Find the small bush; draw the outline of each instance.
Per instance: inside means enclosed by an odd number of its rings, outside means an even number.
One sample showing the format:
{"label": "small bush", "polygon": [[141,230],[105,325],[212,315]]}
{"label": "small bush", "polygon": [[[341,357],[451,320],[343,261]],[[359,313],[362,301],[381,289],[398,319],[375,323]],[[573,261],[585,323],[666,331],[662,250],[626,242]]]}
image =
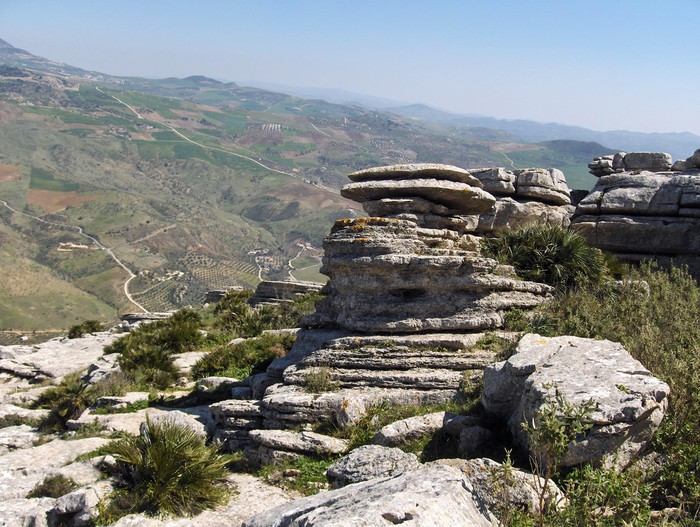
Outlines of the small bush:
{"label": "small bush", "polygon": [[42,482],[38,484],[27,494],[26,498],[39,498],[43,497],[58,498],[67,494],[78,488],[77,484],[73,479],[60,475],[52,475],[44,478]]}
{"label": "small bush", "polygon": [[168,421],[154,422],[147,420],[140,434],[113,443],[107,451],[116,458],[115,475],[117,479],[118,490],[111,495],[101,514],[103,519],[113,520],[130,513],[145,512],[152,514],[165,513],[192,515],[222,503],[228,494],[225,484],[227,458],[218,455],[214,446],[209,446],[192,430]]}
{"label": "small bush", "polygon": [[318,393],[336,391],[340,388],[340,383],[334,380],[330,369],[326,367],[321,367],[309,372],[306,377],[304,387],[307,392],[312,393]]}
{"label": "small bush", "polygon": [[135,383],[145,388],[155,386],[162,389],[171,385],[177,378],[179,373],[174,364],[172,355],[194,349],[202,342],[201,326],[202,322],[200,315],[191,309],[182,309],[166,319],[140,326],[130,333],[105,347],[105,354],[120,353],[119,364],[123,372]]}
{"label": "small bush", "polygon": [[99,321],[95,320],[87,320],[79,324],[73,326],[69,329],[68,336],[69,339],[79,338],[86,334],[104,331],[104,326]]}
{"label": "small bush", "polygon": [[485,238],[481,244],[485,255],[495,258],[502,263],[512,265],[520,277],[527,280],[549,284],[558,289],[567,289],[579,285],[600,283],[606,274],[606,262],[601,251],[588,245],[584,238],[574,231],[555,226],[530,226],[518,231],[506,231],[493,238]]}
{"label": "small bush", "polygon": [[81,379],[77,372],[64,377],[60,384],[44,391],[33,405],[36,408],[45,408],[50,410],[49,416],[40,424],[40,429],[46,432],[63,430],[67,421],[78,418],[83,412],[88,407],[94,402],[94,397],[89,387]]}
{"label": "small bush", "polygon": [[285,355],[292,347],[296,337],[292,335],[274,335],[268,334],[231,346],[221,346],[200,359],[192,368],[192,376],[196,379],[214,375],[221,376],[228,376],[241,379],[253,373],[264,372],[267,367],[274,359]]}
{"label": "small bush", "polygon": [[262,478],[267,482],[283,488],[294,490],[306,496],[312,495],[328,488],[328,483],[325,473],[329,466],[339,459],[338,457],[319,457],[303,455],[296,459],[279,463],[273,463],[265,465],[257,472],[257,476]]}

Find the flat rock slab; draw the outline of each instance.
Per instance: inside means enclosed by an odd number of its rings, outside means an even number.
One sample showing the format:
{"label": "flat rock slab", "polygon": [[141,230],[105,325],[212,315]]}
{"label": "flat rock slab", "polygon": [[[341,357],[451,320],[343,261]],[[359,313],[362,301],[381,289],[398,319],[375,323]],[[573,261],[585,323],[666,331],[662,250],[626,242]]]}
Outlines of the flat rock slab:
{"label": "flat rock slab", "polygon": [[376,445],[363,445],[356,449],[333,464],[327,469],[326,476],[333,487],[338,488],[354,483],[379,478],[395,476],[411,470],[417,469],[420,465],[417,458],[414,454],[404,452],[397,448],[393,448]]}
{"label": "flat rock slab", "polygon": [[244,523],[244,527],[383,527],[390,525],[445,527],[491,527],[498,525],[475,492],[464,472],[452,467],[432,465],[391,478],[381,478],[354,484],[335,490],[296,500],[254,516]]}
{"label": "flat rock slab", "polygon": [[63,337],[56,338],[34,346],[0,346],[0,370],[15,376],[32,379],[34,383],[44,379],[60,378],[72,372],[84,370],[92,363],[98,360],[103,353],[104,347],[123,335],[109,332],[101,332],[74,339]]}
{"label": "flat rock slab", "polygon": [[341,189],[341,196],[359,202],[398,197],[420,197],[431,202],[443,205],[459,214],[478,214],[489,211],[495,203],[495,197],[480,188],[463,183],[433,179],[413,179],[411,180],[391,180],[356,182],[348,184]]}
{"label": "flat rock slab", "polygon": [[249,434],[250,439],[262,446],[272,449],[309,454],[317,454],[321,455],[332,454],[340,454],[346,452],[349,445],[347,441],[311,432],[296,432],[280,430],[252,430]]}
{"label": "flat rock slab", "polygon": [[432,179],[445,180],[469,184],[469,185],[481,188],[483,186],[480,180],[472,175],[471,172],[452,165],[428,163],[413,163],[411,164],[402,164],[371,168],[355,172],[348,175],[349,179],[354,182],[358,182],[374,180],[419,179]]}
{"label": "flat rock slab", "polygon": [[560,466],[572,466],[584,463],[602,464],[622,468],[628,465],[644,448],[660,424],[668,404],[669,386],[654,376],[626,351],[621,344],[603,340],[586,339],[568,336],[548,338],[529,333],[521,339],[515,354],[507,361],[494,364],[485,368],[482,401],[486,410],[507,420],[516,441],[525,447],[529,444],[521,423],[535,420],[538,411],[551,399],[555,386],[569,404],[580,405],[591,400],[597,405],[591,416],[594,425],[584,438],[572,443]]}
{"label": "flat rock slab", "polygon": [[187,423],[201,435],[205,434],[209,427],[213,426],[213,421],[209,412],[209,406],[199,406],[201,407],[183,408],[176,409],[153,407],[131,412],[107,414],[96,414],[87,409],[78,419],[68,421],[67,425],[70,430],[78,430],[84,426],[91,425],[96,422],[109,431],[119,431],[137,435],[140,429],[141,424],[146,421],[147,416],[160,419],[168,417],[177,419]]}
{"label": "flat rock slab", "polygon": [[68,441],[56,439],[48,443],[39,446],[12,451],[0,457],[0,500],[24,498],[29,491],[46,476],[60,471],[80,455],[94,450],[110,441],[103,438],[88,438]]}
{"label": "flat rock slab", "polygon": [[18,498],[0,501],[0,524],[4,527],[44,527],[47,525],[46,520],[46,515],[49,510],[53,508],[56,500],[52,498],[38,498],[26,499]]}

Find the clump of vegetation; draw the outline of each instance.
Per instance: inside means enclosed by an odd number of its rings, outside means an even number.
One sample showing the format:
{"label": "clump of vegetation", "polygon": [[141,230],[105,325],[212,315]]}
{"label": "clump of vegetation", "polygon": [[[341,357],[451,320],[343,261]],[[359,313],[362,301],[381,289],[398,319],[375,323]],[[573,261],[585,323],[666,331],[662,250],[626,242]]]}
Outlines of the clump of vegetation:
{"label": "clump of vegetation", "polygon": [[325,474],[328,467],[340,457],[324,457],[303,455],[295,459],[263,465],[256,474],[269,483],[288,489],[294,490],[306,496],[312,495],[329,487]]}
{"label": "clump of vegetation", "polygon": [[592,400],[580,405],[575,405],[566,400],[556,386],[548,386],[543,387],[548,390],[554,388],[554,395],[549,395],[546,401],[537,412],[535,418],[530,422],[523,423],[523,428],[527,434],[531,455],[530,459],[533,473],[540,477],[535,480],[537,486],[540,526],[544,526],[544,518],[550,508],[549,484],[553,476],[557,473],[560,463],[572,442],[584,435],[592,426],[591,414],[595,409],[595,404]]}
{"label": "clump of vegetation", "polygon": [[43,481],[39,483],[27,494],[26,498],[39,498],[43,497],[58,498],[67,494],[78,488],[77,483],[72,479],[59,474],[58,474],[45,477]]}
{"label": "clump of vegetation", "polygon": [[214,310],[215,320],[213,326],[217,329],[226,331],[231,337],[241,337],[248,338],[260,335],[264,330],[297,327],[303,317],[314,312],[316,304],[323,297],[318,293],[312,292],[301,295],[293,300],[284,302],[278,305],[264,305],[253,308],[247,302],[253,291],[245,291],[231,291],[225,294]]}
{"label": "clump of vegetation", "polygon": [[137,384],[144,386],[155,386],[162,389],[174,383],[178,375],[172,355],[195,349],[202,342],[202,320],[198,313],[190,309],[184,309],[175,313],[169,318],[140,326],[133,331],[106,347],[105,353],[121,353],[118,362],[121,370]]}
{"label": "clump of vegetation", "polygon": [[500,335],[494,332],[487,332],[484,336],[479,339],[474,345],[472,349],[489,351],[495,353],[497,360],[506,360],[513,355],[517,346],[518,340],[517,338],[508,338]]}
{"label": "clump of vegetation", "polygon": [[330,369],[326,367],[322,367],[311,371],[307,374],[304,387],[307,392],[312,393],[317,393],[335,391],[340,388],[340,383],[334,380]]}
{"label": "clump of vegetation", "polygon": [[574,231],[557,226],[534,225],[519,230],[505,231],[492,238],[483,238],[482,249],[485,255],[492,257],[505,264],[512,265],[519,276],[527,280],[549,284],[558,289],[562,290],[586,284],[600,284],[607,273],[606,260],[601,251],[588,245],[584,238]]}
{"label": "clump of vegetation", "polygon": [[295,340],[295,335],[278,335],[266,334],[254,339],[250,339],[232,346],[220,346],[200,359],[192,368],[192,376],[196,379],[215,375],[242,379],[254,373],[264,372],[267,367],[274,359],[285,355],[291,348]]}
{"label": "clump of vegetation", "polygon": [[111,444],[107,451],[116,458],[115,473],[118,488],[106,502],[101,513],[101,520],[112,522],[126,514],[144,512],[151,514],[168,513],[179,515],[192,515],[221,504],[229,494],[225,484],[227,458],[218,454],[215,447],[206,445],[203,439],[190,429],[165,420],[155,422],[147,420],[139,435],[129,437]]}
{"label": "clump of vegetation", "polygon": [[103,324],[96,320],[87,320],[79,324],[73,326],[69,329],[68,336],[69,339],[79,338],[86,334],[104,331],[104,327]]}

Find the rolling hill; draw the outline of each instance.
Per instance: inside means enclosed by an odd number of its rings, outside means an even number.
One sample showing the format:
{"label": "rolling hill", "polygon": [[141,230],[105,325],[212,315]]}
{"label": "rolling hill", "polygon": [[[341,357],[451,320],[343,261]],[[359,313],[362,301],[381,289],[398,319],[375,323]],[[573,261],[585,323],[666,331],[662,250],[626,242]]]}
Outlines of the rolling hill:
{"label": "rolling hill", "polygon": [[[115,77],[49,61],[0,41],[0,201],[0,224],[6,245],[23,258],[10,266],[32,270],[11,274],[19,286],[0,291],[0,305],[28,306],[15,309],[11,316],[0,312],[0,329],[38,329],[70,326],[77,313],[94,313],[99,319],[142,307],[155,312],[201,302],[206,291],[231,285],[253,286],[262,278],[287,278],[293,268],[303,267],[303,279],[324,279],[319,273],[322,240],[335,219],[359,214],[358,205],[338,196],[349,172],[375,165],[409,162],[443,162],[463,167],[549,165],[572,170],[571,186],[590,188],[594,179],[586,173],[573,174],[593,157],[610,151],[596,144],[559,143],[521,144],[505,132],[425,122],[358,106],[331,104],[197,76],[159,80]],[[46,296],[36,284],[52,284],[64,281],[63,293]],[[46,318],[31,307],[34,301],[46,311],[71,312],[71,316]]]}

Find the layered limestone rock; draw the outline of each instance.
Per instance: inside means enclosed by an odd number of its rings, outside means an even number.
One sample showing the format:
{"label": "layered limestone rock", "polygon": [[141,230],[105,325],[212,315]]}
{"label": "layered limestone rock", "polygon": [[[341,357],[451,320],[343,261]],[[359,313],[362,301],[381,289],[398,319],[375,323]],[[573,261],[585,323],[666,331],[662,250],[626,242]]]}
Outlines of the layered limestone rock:
{"label": "layered limestone rock", "polygon": [[[677,263],[688,264],[692,271],[700,275],[700,169],[687,169],[683,171],[652,171],[648,168],[641,170],[630,171],[626,168],[620,172],[602,176],[588,195],[578,205],[571,223],[592,245],[615,254],[626,260],[639,260],[653,257],[663,262],[673,260]],[[647,164],[666,167],[667,162],[662,163],[659,159],[652,157]],[[685,161],[686,166],[693,166],[694,156]],[[631,156],[636,159],[632,154],[626,154],[625,161]]]}
{"label": "layered limestone rock", "polygon": [[568,203],[568,190],[559,171],[534,170],[511,172],[513,189],[501,189],[484,170],[476,174],[451,166],[414,164],[375,168],[350,174],[351,183],[342,189],[343,196],[360,200],[372,217],[337,221],[324,243],[323,272],[330,278],[315,314],[308,316],[292,350],[285,357],[275,360],[261,377],[250,383],[249,398],[225,401],[212,406],[212,414],[217,423],[217,438],[232,450],[243,449],[250,461],[259,462],[276,457],[289,458],[306,452],[301,441],[289,441],[284,446],[271,444],[266,435],[250,431],[258,429],[298,430],[324,420],[342,428],[362,417],[370,406],[378,405],[436,404],[456,399],[462,385],[477,381],[486,365],[496,360],[494,353],[474,347],[485,331],[501,327],[507,310],[535,308],[553,292],[549,286],[520,280],[511,268],[479,254],[480,239],[474,235],[481,215],[490,212],[498,200],[482,187],[487,186],[518,199],[533,196],[553,205]]}
{"label": "layered limestone rock", "polygon": [[489,168],[469,171],[483,184],[485,190],[494,195],[497,200],[492,210],[483,213],[479,216],[475,231],[479,234],[509,230],[531,224],[543,224],[568,226],[573,209],[569,190],[563,173],[557,169],[533,169],[509,170],[502,168]]}

